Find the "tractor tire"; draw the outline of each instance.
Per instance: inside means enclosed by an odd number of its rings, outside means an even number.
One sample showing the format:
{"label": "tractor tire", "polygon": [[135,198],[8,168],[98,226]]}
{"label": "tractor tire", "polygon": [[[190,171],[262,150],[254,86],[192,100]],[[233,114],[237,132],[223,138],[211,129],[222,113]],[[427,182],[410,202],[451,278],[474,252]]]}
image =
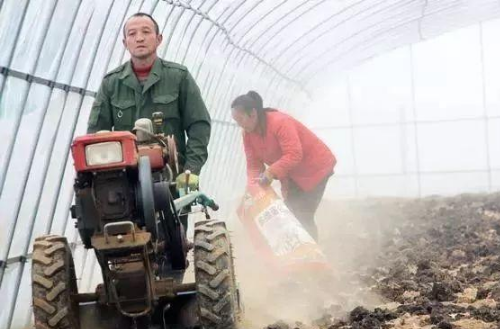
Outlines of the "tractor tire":
{"label": "tractor tire", "polygon": [[198,321],[201,328],[226,329],[232,329],[237,328],[240,320],[241,313],[235,275],[231,244],[229,239],[229,235],[224,223],[220,221],[203,221],[196,224],[195,228],[194,247],[194,267],[197,292],[198,316]]}
{"label": "tractor tire", "polygon": [[61,236],[51,235],[39,237],[35,239],[32,261],[32,286],[33,306],[36,329],[79,329],[78,302],[74,299],[78,293],[73,258],[66,238]]}

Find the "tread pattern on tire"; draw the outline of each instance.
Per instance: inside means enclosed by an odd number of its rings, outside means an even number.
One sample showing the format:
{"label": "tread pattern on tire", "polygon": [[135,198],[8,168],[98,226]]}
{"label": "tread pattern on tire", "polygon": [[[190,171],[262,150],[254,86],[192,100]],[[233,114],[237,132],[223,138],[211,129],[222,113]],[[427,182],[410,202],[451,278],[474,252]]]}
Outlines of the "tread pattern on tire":
{"label": "tread pattern on tire", "polygon": [[205,221],[195,226],[194,256],[195,260],[195,274],[198,293],[199,320],[201,328],[226,329],[232,329],[237,328],[240,314],[237,298],[232,251],[227,230],[223,221]]}
{"label": "tread pattern on tire", "polygon": [[46,235],[35,239],[32,261],[32,280],[33,302],[33,309],[35,317],[35,329],[78,329],[79,325],[76,304],[72,302],[71,295],[77,293],[73,262],[69,246],[65,237],[53,235]]}

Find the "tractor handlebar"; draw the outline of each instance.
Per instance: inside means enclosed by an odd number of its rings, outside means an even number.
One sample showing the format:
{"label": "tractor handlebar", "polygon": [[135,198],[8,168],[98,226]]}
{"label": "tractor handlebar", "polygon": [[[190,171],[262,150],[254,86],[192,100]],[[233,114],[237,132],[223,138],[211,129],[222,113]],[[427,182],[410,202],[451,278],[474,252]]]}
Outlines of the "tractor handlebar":
{"label": "tractor handlebar", "polygon": [[174,200],[174,203],[177,209],[180,209],[191,204],[196,202],[197,203],[205,207],[208,207],[215,211],[219,210],[219,205],[212,199],[211,199],[204,194],[200,192],[192,192],[179,198]]}

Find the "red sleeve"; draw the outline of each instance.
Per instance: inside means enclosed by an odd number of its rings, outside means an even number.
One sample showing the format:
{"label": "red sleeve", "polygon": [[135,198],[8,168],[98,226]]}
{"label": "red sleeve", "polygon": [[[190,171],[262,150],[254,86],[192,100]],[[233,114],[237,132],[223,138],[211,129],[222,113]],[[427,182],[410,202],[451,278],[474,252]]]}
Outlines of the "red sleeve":
{"label": "red sleeve", "polygon": [[261,159],[257,155],[253,147],[252,146],[251,141],[247,134],[244,133],[243,137],[244,147],[247,163],[247,184],[250,185],[254,184],[262,171],[264,171],[264,165]]}
{"label": "red sleeve", "polygon": [[300,163],[303,157],[303,153],[301,144],[297,130],[292,120],[281,120],[275,132],[276,137],[280,145],[282,153],[281,158],[272,165],[268,168],[275,177],[281,180],[287,177],[289,172]]}

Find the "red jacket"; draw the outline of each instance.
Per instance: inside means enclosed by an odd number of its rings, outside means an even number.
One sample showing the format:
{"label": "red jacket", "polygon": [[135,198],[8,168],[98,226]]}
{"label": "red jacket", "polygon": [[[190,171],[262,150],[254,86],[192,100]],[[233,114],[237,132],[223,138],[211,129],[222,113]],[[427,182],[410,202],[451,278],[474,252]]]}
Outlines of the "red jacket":
{"label": "red jacket", "polygon": [[323,179],[332,174],[336,163],[336,158],[326,145],[311,131],[293,117],[278,111],[267,111],[266,115],[267,123],[265,136],[256,132],[244,133],[243,139],[247,161],[248,184],[253,185],[260,174],[264,169],[264,164],[268,165],[271,173],[282,182],[282,188],[285,192],[288,178],[295,182],[302,190],[309,191],[315,188]]}

